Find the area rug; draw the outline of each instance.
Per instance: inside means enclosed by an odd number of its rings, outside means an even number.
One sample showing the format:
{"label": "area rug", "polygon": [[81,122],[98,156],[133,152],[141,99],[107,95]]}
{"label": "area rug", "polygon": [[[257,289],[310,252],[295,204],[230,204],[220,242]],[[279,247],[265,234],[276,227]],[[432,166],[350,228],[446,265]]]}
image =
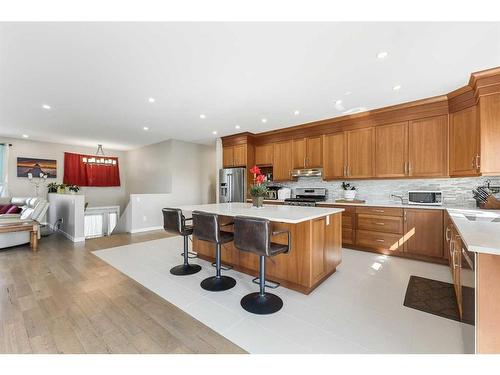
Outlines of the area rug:
{"label": "area rug", "polygon": [[[457,303],[453,284],[449,283],[425,278],[412,275],[408,284],[403,305],[407,307],[415,309],[449,319],[474,325],[474,321],[469,317],[464,316],[464,319],[460,319],[459,311]],[[473,289],[469,287],[463,287],[464,297],[468,298],[473,293]]]}

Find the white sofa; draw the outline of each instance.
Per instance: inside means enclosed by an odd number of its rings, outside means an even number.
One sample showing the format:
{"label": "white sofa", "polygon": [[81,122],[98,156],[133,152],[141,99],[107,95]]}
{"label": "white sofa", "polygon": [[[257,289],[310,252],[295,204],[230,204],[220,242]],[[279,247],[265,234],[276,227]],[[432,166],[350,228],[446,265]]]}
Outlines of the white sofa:
{"label": "white sofa", "polygon": [[[34,220],[43,223],[43,220],[48,210],[49,204],[46,199],[35,197],[14,197],[10,198],[0,198],[0,204],[13,204],[20,207],[23,210],[18,214],[10,214],[0,215],[0,223],[5,222],[11,222],[29,220]],[[0,249],[23,244],[30,242],[30,232],[14,232],[12,233],[0,233]]]}

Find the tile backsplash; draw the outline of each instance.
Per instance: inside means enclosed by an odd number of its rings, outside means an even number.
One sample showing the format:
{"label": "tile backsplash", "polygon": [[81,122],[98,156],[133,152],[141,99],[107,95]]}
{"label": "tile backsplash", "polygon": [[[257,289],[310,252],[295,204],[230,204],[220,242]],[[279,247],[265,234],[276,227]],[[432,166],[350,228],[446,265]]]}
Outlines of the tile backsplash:
{"label": "tile backsplash", "polygon": [[[403,195],[404,199],[408,200],[408,190],[435,190],[443,192],[444,204],[450,205],[467,206],[475,206],[475,201],[472,196],[472,189],[478,186],[485,184],[487,180],[490,180],[492,186],[500,186],[500,177],[494,177],[490,178],[482,177],[475,177],[473,178],[450,178],[428,179],[362,180],[349,180],[348,182],[355,186],[357,190],[357,198],[372,201],[393,201],[391,194]],[[320,178],[299,178],[297,181],[284,183],[273,183],[277,186],[286,186],[294,189],[298,187],[307,187],[324,188],[328,189],[328,200],[331,201],[341,198],[343,193],[341,187],[342,181],[324,181]]]}

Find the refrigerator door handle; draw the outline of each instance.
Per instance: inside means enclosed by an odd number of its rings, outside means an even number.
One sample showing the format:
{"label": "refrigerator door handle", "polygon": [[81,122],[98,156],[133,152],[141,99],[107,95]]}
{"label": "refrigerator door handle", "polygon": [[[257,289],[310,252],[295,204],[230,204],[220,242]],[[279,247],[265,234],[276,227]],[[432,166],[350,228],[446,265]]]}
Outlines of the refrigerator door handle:
{"label": "refrigerator door handle", "polygon": [[232,188],[233,190],[232,176],[233,178],[232,174],[228,174],[227,176],[228,186],[228,197],[227,202],[232,202],[233,197],[233,193]]}

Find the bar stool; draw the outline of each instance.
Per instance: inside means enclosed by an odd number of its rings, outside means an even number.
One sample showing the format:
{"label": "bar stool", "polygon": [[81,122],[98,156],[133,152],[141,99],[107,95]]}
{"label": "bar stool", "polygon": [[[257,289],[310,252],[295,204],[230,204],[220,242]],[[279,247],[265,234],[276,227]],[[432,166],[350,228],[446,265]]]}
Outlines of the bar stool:
{"label": "bar stool", "polygon": [[174,267],[169,270],[171,274],[179,276],[195,274],[201,270],[201,266],[189,264],[188,259],[190,258],[188,248],[188,236],[193,233],[193,227],[186,225],[186,221],[191,220],[185,218],[180,209],[172,208],[164,208],[162,209],[164,221],[164,230],[171,233],[180,234],[184,240],[184,247],[183,256],[184,260],[183,264]]}
{"label": "bar stool", "polygon": [[[199,211],[193,211],[192,215],[193,219],[194,232],[193,232],[197,239],[210,242],[216,244],[216,254],[215,259],[216,275],[205,279],[200,284],[203,289],[216,292],[231,289],[236,285],[236,280],[230,276],[221,276],[221,245],[233,241],[234,236],[232,232],[221,231],[221,226],[218,220],[218,215]],[[229,223],[222,226],[233,225]]]}
{"label": "bar stool", "polygon": [[[242,298],[240,304],[247,311],[256,314],[271,314],[280,310],[283,305],[282,299],[276,295],[265,291],[266,286],[275,289],[281,284],[277,283],[273,286],[266,284],[265,273],[265,262],[267,257],[289,252],[291,248],[291,237],[290,232],[285,230],[279,231],[272,231],[272,225],[269,220],[260,218],[244,217],[237,216],[234,220],[234,239],[235,247],[240,250],[254,253],[259,255],[260,266],[258,278],[254,278],[252,281],[259,284],[260,288],[259,292],[251,293]],[[286,232],[288,236],[287,244],[285,245],[272,242],[272,237]]]}

